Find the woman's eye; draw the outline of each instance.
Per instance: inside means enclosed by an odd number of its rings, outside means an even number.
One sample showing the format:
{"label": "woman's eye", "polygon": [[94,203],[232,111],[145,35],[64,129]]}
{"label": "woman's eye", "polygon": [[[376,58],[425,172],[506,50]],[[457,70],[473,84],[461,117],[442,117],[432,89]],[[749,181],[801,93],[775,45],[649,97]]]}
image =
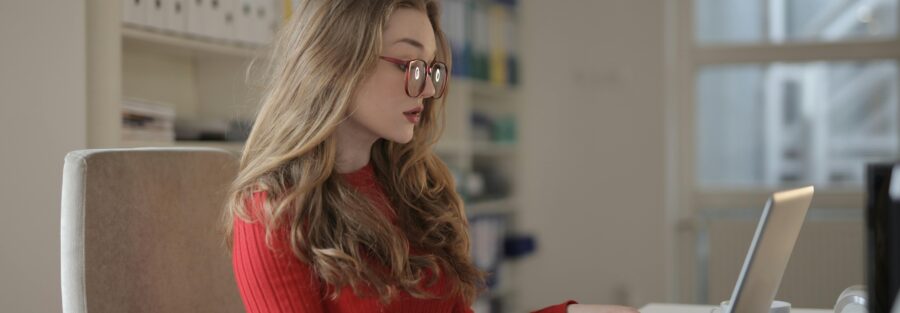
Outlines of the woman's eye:
{"label": "woman's eye", "polygon": [[398,67],[400,70],[405,72],[407,70],[408,66],[407,64],[399,64]]}

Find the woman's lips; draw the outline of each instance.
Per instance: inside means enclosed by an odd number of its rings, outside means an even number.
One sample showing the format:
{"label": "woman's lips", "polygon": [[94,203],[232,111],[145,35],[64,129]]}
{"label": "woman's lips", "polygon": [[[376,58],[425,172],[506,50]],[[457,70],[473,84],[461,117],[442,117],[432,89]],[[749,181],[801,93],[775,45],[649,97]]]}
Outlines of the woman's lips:
{"label": "woman's lips", "polygon": [[404,113],[404,115],[407,119],[409,121],[414,124],[417,123],[420,119],[420,113],[418,112],[414,112],[416,113]]}
{"label": "woman's lips", "polygon": [[417,123],[420,119],[421,112],[422,112],[424,107],[420,106],[408,111],[407,111],[403,113],[406,118],[412,123]]}

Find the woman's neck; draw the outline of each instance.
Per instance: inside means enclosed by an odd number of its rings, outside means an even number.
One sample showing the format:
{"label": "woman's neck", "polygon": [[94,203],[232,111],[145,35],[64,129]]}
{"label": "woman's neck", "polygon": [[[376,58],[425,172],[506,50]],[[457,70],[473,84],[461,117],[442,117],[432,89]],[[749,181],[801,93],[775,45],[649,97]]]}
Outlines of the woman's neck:
{"label": "woman's neck", "polygon": [[378,137],[350,120],[348,120],[339,125],[336,130],[335,134],[337,142],[337,152],[336,169],[338,173],[349,173],[359,169],[368,164],[371,156],[371,149]]}

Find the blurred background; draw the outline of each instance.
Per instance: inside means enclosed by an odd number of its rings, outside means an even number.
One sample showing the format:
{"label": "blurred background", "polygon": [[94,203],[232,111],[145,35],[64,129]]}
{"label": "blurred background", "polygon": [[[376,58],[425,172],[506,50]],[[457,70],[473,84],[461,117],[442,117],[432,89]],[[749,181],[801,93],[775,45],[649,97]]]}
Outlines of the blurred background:
{"label": "blurred background", "polygon": [[[474,261],[491,274],[489,291],[475,304],[478,312],[520,312],[574,299],[584,303],[622,304],[639,307],[652,302],[717,303],[729,297],[766,198],[772,191],[807,184],[816,185],[817,193],[777,297],[800,307],[831,308],[843,288],[864,282],[864,173],[866,163],[897,160],[900,147],[898,0],[444,0],[443,27],[451,41],[454,56],[445,135],[436,149],[454,172],[471,221]],[[264,56],[273,35],[295,6],[292,0],[120,0],[46,1],[0,1],[0,197],[5,215],[0,221],[0,301],[8,312],[60,312],[59,204],[63,157],[68,151],[89,148],[157,146],[213,146],[239,154],[256,109],[260,86],[248,77],[247,67]]]}

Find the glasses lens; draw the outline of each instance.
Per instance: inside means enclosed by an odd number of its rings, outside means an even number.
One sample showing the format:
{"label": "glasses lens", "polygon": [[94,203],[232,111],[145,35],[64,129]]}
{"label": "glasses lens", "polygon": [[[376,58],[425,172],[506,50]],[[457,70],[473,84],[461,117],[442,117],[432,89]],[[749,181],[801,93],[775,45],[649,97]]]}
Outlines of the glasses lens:
{"label": "glasses lens", "polygon": [[418,97],[421,93],[423,89],[426,77],[426,65],[424,61],[418,60],[412,60],[407,70],[407,82],[406,89],[408,95],[414,97]]}
{"label": "glasses lens", "polygon": [[448,78],[446,65],[443,63],[435,63],[432,68],[431,78],[434,86],[435,90],[434,98],[440,98],[443,94],[445,88],[444,87]]}

